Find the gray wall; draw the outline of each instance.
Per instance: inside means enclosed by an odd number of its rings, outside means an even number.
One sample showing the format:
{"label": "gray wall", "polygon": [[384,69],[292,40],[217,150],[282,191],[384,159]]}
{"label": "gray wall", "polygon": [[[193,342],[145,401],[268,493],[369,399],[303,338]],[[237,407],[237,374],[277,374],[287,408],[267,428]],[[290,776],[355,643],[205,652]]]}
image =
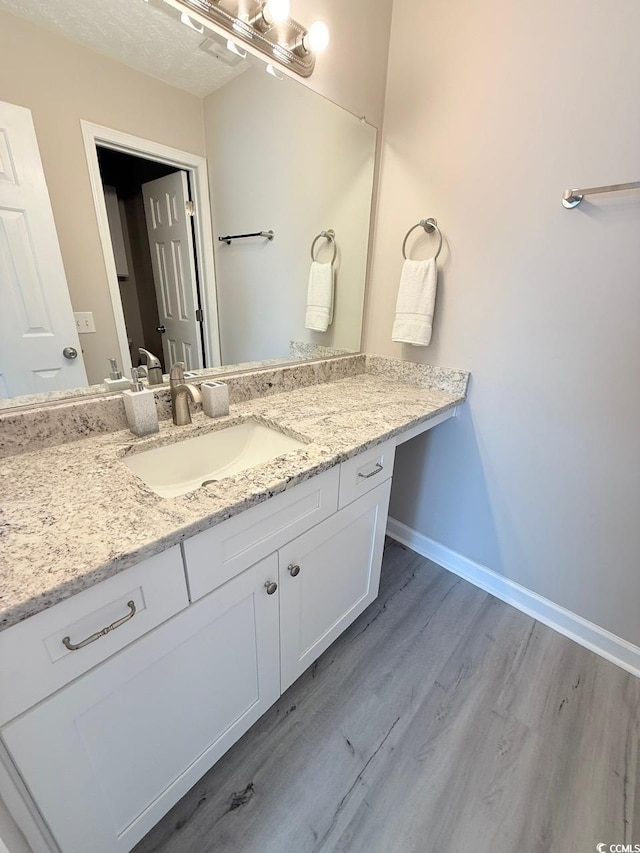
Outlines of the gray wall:
{"label": "gray wall", "polygon": [[[640,180],[640,7],[635,0],[539,0],[535,3],[394,0],[385,120],[381,188],[365,337],[366,350],[472,370],[470,401],[459,421],[438,427],[430,437],[410,444],[399,452],[391,514],[424,534],[623,637],[640,645],[640,381],[640,193],[595,198],[570,212],[559,204],[564,187]],[[426,350],[391,343],[390,334],[401,263],[400,246],[406,229],[427,214],[437,216],[448,241],[440,279],[434,339]],[[416,257],[429,251],[427,237],[415,247]]]}

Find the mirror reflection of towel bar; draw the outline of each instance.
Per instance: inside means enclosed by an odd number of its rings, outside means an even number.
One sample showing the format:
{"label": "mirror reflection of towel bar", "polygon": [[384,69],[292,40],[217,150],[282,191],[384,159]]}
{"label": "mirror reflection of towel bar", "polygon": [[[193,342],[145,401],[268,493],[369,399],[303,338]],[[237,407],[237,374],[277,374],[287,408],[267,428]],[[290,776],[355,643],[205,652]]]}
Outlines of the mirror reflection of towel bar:
{"label": "mirror reflection of towel bar", "polygon": [[218,240],[227,244],[230,245],[232,240],[242,239],[252,237],[264,237],[270,241],[274,239],[274,233],[272,229],[268,231],[262,231],[242,234],[234,235],[219,236]]}
{"label": "mirror reflection of towel bar", "polygon": [[318,241],[322,239],[325,239],[333,244],[333,258],[332,256],[331,264],[335,263],[337,252],[337,244],[335,238],[335,231],[332,229],[321,231],[314,239],[311,246],[311,255],[312,261],[315,261],[315,248]]}

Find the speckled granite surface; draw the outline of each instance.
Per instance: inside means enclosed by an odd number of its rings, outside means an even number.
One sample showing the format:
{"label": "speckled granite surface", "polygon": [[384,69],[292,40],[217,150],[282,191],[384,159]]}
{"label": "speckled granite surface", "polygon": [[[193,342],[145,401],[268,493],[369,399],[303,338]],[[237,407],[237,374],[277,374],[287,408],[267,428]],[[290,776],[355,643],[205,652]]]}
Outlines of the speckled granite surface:
{"label": "speckled granite surface", "polygon": [[[98,433],[108,433],[128,428],[122,397],[120,393],[113,395],[104,395],[19,411],[0,412],[0,459],[16,454],[79,440]],[[365,355],[358,354],[345,357],[244,372],[223,378],[229,388],[230,402],[235,403],[304,386],[312,385],[359,374],[365,372]],[[161,388],[155,391],[159,420],[171,418],[169,388]],[[189,382],[199,385],[206,377],[190,378]]]}
{"label": "speckled granite surface", "polygon": [[469,372],[428,364],[422,364],[381,356],[366,354],[366,372],[371,374],[413,383],[422,387],[428,387],[444,391],[448,393],[462,395],[466,394],[469,377]]}
{"label": "speckled granite surface", "polygon": [[[103,396],[109,393],[104,384],[100,383],[71,389],[39,393],[0,399],[0,410],[9,410],[21,407],[55,403],[66,402],[85,397]],[[253,371],[267,367],[273,367],[291,364],[296,359],[323,358],[350,353],[345,350],[318,352],[312,355],[307,355],[303,351],[298,355],[292,348],[290,354],[278,357],[258,361],[237,363],[206,368],[190,371],[188,378],[192,375],[206,377],[214,377],[230,375],[242,372]],[[170,379],[166,373],[163,378],[165,383]]]}
{"label": "speckled granite surface", "polygon": [[74,398],[79,398],[107,393],[103,384],[95,384],[76,388],[57,391],[37,393],[0,399],[0,410],[10,410],[16,408],[27,406],[41,405],[47,403],[62,402]]}
{"label": "speckled granite surface", "polygon": [[[86,439],[17,455],[3,460],[0,472],[0,631],[136,563],[269,498],[378,443],[458,405],[464,398],[464,392],[453,394],[374,374],[363,374],[232,404],[230,416],[213,421],[198,412],[191,427],[176,427],[164,421],[158,436],[137,439],[127,430],[95,435]],[[176,498],[161,498],[149,490],[121,461],[125,454],[248,420],[253,418],[308,442],[306,447],[243,473]]]}
{"label": "speckled granite surface", "polygon": [[313,359],[334,357],[342,355],[355,354],[354,350],[349,350],[332,347],[328,347],[321,344],[296,340],[290,340],[290,350],[292,357],[303,359]]}

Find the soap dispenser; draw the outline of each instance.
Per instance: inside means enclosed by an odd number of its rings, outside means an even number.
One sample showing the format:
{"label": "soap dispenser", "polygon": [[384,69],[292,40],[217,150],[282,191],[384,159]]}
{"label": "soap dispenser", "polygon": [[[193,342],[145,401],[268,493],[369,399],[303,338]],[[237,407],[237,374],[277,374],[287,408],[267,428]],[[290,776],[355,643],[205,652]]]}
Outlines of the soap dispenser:
{"label": "soap dispenser", "polygon": [[123,396],[128,425],[131,431],[139,437],[159,432],[159,425],[154,392],[149,389],[145,389],[142,383],[137,369],[133,368],[131,373],[132,377],[132,390],[123,390]]}
{"label": "soap dispenser", "polygon": [[104,384],[107,391],[119,391],[127,389],[131,389],[131,382],[123,376],[122,372],[118,369],[117,359],[109,357],[108,360],[111,368],[109,377],[104,379]]}

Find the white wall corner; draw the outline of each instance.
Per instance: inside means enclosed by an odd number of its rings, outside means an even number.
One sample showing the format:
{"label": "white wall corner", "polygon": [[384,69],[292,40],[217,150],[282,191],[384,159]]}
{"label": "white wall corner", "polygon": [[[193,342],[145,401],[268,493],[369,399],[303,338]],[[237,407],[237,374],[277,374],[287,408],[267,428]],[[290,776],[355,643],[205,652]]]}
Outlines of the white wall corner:
{"label": "white wall corner", "polygon": [[482,565],[477,563],[439,543],[397,520],[389,517],[387,527],[387,535],[419,554],[519,610],[636,676],[640,678],[640,648],[557,604]]}

